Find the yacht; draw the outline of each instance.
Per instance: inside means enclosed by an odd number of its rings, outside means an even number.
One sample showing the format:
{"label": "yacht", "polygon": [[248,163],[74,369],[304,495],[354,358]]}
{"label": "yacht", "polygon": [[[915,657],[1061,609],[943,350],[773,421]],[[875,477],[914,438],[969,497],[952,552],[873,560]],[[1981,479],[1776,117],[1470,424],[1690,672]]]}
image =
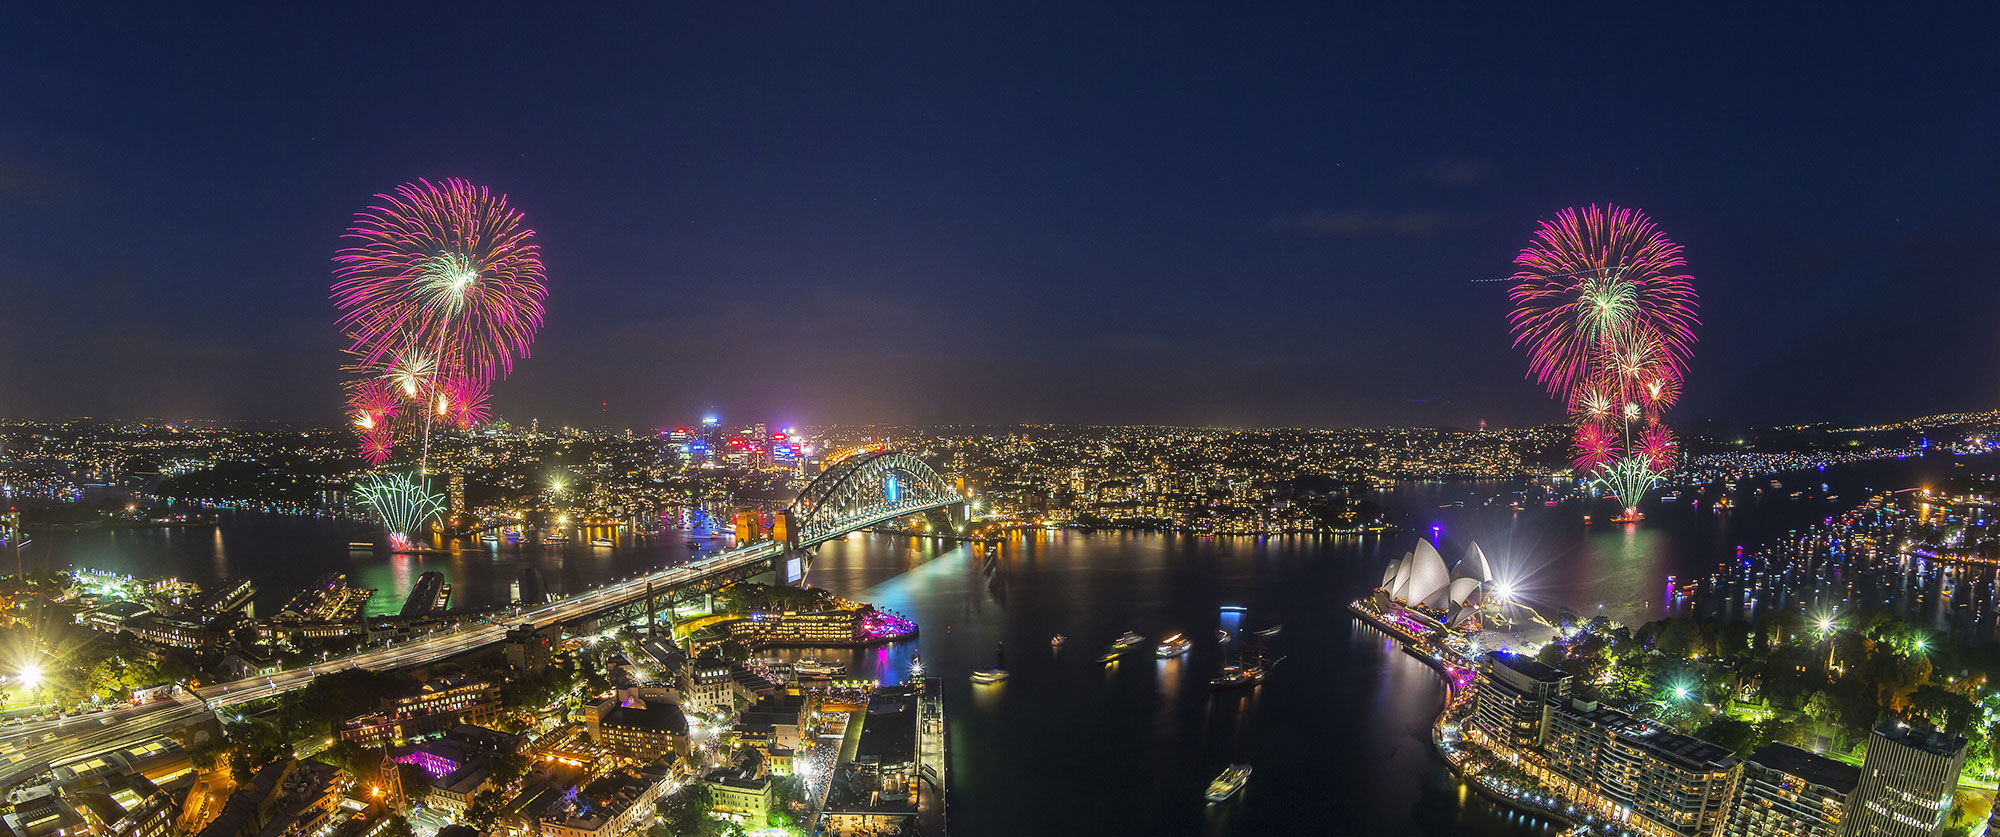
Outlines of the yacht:
{"label": "yacht", "polygon": [[802,677],[830,677],[845,674],[847,670],[844,665],[819,661],[815,658],[807,657],[794,662],[792,666],[794,673]]}
{"label": "yacht", "polygon": [[1140,644],[1144,641],[1144,637],[1132,631],[1127,631],[1119,637],[1117,641],[1114,643],[1114,647],[1121,650],[1127,648]]}
{"label": "yacht", "polygon": [[565,542],[569,539],[566,534],[559,532],[552,532],[543,536],[543,543],[560,543]]}
{"label": "yacht", "polygon": [[1181,634],[1177,633],[1164,639],[1156,648],[1156,655],[1161,659],[1167,659],[1185,654],[1191,649],[1192,643]]}
{"label": "yacht", "polygon": [[1005,680],[1009,677],[1009,673],[1003,669],[991,668],[974,672],[970,677],[973,683],[984,684],[998,683]]}
{"label": "yacht", "polygon": [[1249,764],[1232,764],[1210,783],[1205,794],[1206,799],[1210,802],[1221,802],[1227,800],[1241,789],[1253,770]]}
{"label": "yacht", "polygon": [[611,538],[600,537],[594,538],[590,541],[591,546],[596,547],[610,547],[614,546],[614,542]]}

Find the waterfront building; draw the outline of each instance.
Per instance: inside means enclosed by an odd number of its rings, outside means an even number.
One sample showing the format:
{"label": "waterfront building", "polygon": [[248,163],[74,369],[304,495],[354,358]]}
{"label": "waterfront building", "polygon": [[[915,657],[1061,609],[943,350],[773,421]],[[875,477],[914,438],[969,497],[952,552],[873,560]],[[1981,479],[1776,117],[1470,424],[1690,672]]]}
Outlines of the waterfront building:
{"label": "waterfront building", "polygon": [[1885,722],[1871,732],[1858,783],[1849,803],[1842,834],[1852,837],[1915,837],[1934,834],[1943,827],[1966,756],[1966,738],[1933,730],[1918,730],[1898,722]]}
{"label": "waterfront building", "polygon": [[1499,651],[1488,653],[1482,658],[1476,683],[1474,725],[1502,745],[1519,750],[1539,750],[1550,700],[1570,697],[1572,685],[1572,675],[1525,656]]}
{"label": "waterfront building", "polygon": [[725,622],[721,628],[732,639],[749,644],[772,645],[794,645],[812,647],[851,645],[862,640],[861,612],[852,610],[835,610],[816,612],[789,612],[770,614],[756,614],[749,618]]}
{"label": "waterfront building", "polygon": [[1765,744],[1745,758],[1743,770],[1722,834],[1726,837],[1835,837],[1841,833],[1844,809],[1860,778],[1860,768],[1780,742]]}
{"label": "waterfront building", "polygon": [[1640,830],[1661,834],[1710,835],[1720,830],[1741,765],[1724,747],[1668,731],[1666,726],[1587,701],[1565,698],[1550,701],[1543,734],[1544,752],[1550,769],[1578,788],[1632,814]]}

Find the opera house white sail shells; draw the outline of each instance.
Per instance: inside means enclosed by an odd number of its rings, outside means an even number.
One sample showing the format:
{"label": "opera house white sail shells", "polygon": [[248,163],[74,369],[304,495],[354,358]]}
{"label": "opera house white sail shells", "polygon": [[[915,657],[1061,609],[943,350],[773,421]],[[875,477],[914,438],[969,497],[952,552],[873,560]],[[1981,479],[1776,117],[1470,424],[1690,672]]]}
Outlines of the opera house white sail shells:
{"label": "opera house white sail shells", "polygon": [[1414,551],[1391,563],[1385,572],[1382,589],[1388,598],[1407,605],[1419,605],[1436,612],[1446,614],[1454,624],[1470,617],[1473,608],[1478,604],[1483,586],[1492,580],[1491,566],[1476,543],[1471,545],[1456,567],[1448,570],[1441,555],[1430,541],[1420,539]]}

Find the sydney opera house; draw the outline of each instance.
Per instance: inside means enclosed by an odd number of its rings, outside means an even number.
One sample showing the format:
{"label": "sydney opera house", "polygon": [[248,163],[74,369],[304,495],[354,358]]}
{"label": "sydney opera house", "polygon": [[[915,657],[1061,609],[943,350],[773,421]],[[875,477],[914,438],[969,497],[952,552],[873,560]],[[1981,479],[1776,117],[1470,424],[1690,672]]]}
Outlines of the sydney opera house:
{"label": "sydney opera house", "polygon": [[1435,546],[1428,540],[1419,539],[1415,550],[1390,564],[1376,593],[1378,608],[1385,613],[1397,609],[1423,622],[1456,629],[1477,629],[1489,595],[1488,586],[1494,583],[1492,571],[1485,555],[1476,543],[1471,544],[1455,567],[1449,568]]}

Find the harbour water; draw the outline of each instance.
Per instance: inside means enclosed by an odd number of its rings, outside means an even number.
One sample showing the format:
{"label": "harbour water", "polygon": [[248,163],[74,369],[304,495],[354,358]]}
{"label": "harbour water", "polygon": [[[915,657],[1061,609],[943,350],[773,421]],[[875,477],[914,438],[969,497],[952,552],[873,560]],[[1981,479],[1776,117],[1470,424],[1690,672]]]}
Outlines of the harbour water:
{"label": "harbour water", "polygon": [[[928,672],[942,676],[951,713],[952,829],[960,835],[1065,834],[1244,835],[1306,831],[1442,835],[1553,833],[1554,827],[1485,802],[1451,777],[1428,743],[1428,726],[1443,696],[1434,672],[1349,615],[1344,605],[1379,583],[1383,568],[1421,533],[1439,535],[1450,560],[1475,539],[1525,599],[1642,622],[1664,612],[1665,578],[1701,575],[1746,546],[1810,525],[1867,496],[1863,489],[1920,486],[1987,461],[1933,457],[1853,465],[1777,478],[1828,489],[1795,499],[1786,491],[1751,497],[1729,512],[1650,504],[1643,525],[1584,524],[1576,506],[1510,508],[1507,483],[1441,483],[1404,486],[1385,495],[1409,531],[1382,537],[1213,538],[1128,532],[1034,532],[986,551],[908,538],[860,533],[822,547],[808,582],[910,615],[922,626],[918,642],[857,651],[787,652],[845,663],[854,674],[899,681],[919,653]],[[263,589],[258,606],[271,607],[324,571],[346,570],[355,584],[381,589],[369,611],[393,612],[421,572],[439,569],[453,582],[455,605],[501,603],[523,566],[537,566],[558,593],[683,559],[691,552],[681,536],[622,540],[617,548],[589,547],[587,536],[562,545],[481,545],[453,555],[395,556],[346,548],[373,535],[365,526],[297,518],[236,516],[215,528],[39,535],[22,557],[29,566],[81,566],[200,580],[247,574]],[[1230,651],[1213,633],[1280,625],[1269,649],[1284,658],[1261,687],[1219,693],[1209,686]],[[1207,804],[1201,791],[1221,769],[1238,761],[1256,767],[1243,792],[1224,804]],[[1112,640],[1129,629],[1149,638],[1142,652],[1110,666],[1096,661]],[[1143,651],[1174,631],[1197,640],[1191,653],[1164,662]],[[974,685],[967,675],[1000,663],[1013,674],[1002,684]],[[1223,606],[1245,608],[1239,622],[1228,621]],[[1059,651],[1048,642],[1058,632],[1069,638]]]}

